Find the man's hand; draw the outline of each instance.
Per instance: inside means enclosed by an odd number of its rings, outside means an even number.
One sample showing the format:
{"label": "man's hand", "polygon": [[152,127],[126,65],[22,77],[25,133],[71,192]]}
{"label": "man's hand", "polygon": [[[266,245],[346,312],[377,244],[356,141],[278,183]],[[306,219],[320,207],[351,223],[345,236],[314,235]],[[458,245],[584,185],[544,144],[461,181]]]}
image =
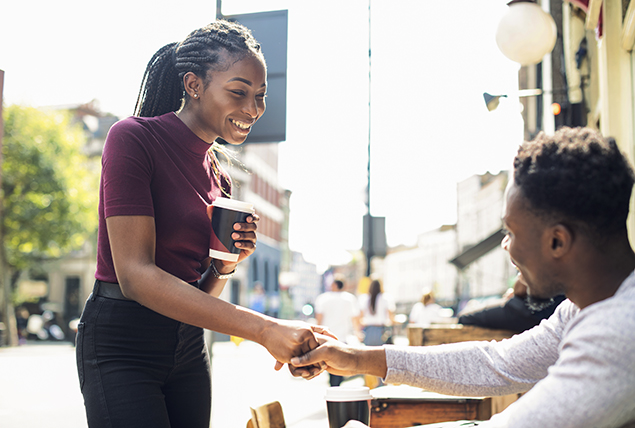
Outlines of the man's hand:
{"label": "man's hand", "polygon": [[[306,324],[302,322],[292,322],[294,321],[285,323],[288,327],[300,329],[304,330],[308,328],[312,333],[318,333],[322,336],[337,339],[326,327]],[[307,337],[299,343],[296,340],[296,344],[300,346],[299,351],[290,356],[298,356],[318,346],[317,338],[312,334],[311,337]],[[320,362],[304,369],[311,373],[310,378],[317,376],[326,369],[326,365]],[[277,355],[281,355],[276,352],[276,353],[269,351],[276,358],[275,371],[279,370],[283,367],[285,362],[289,362],[289,359],[284,360]],[[279,322],[279,329],[281,326],[282,322]],[[293,335],[298,334],[294,332]]]}
{"label": "man's hand", "polygon": [[315,334],[320,346],[300,356],[291,359],[290,370],[293,375],[299,377],[311,378],[315,376],[314,371],[309,366],[317,364],[325,364],[328,372],[335,375],[348,376],[354,375],[359,373],[372,375],[384,378],[387,370],[386,365],[385,352],[382,347],[368,347],[356,348],[321,334]]}

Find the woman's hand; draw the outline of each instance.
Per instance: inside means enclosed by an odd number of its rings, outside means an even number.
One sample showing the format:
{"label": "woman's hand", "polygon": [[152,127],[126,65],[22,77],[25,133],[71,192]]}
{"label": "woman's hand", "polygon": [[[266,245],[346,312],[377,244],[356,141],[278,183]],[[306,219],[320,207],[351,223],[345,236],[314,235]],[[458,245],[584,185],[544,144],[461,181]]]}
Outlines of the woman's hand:
{"label": "woman's hand", "polygon": [[382,347],[365,347],[359,348],[350,346],[344,343],[327,336],[317,334],[317,339],[321,346],[299,357],[294,357],[291,361],[290,371],[293,375],[308,378],[314,377],[312,367],[307,368],[306,366],[312,366],[318,364],[322,366],[326,364],[326,369],[329,373],[342,376],[351,376],[357,374],[367,374],[385,378],[387,370],[385,352]]}
{"label": "woman's hand", "polygon": [[[223,264],[227,266],[231,265],[233,267],[251,255],[255,251],[256,247],[257,237],[256,233],[257,229],[257,225],[261,218],[255,213],[247,217],[245,223],[234,223],[231,237],[235,242],[235,246],[241,249],[238,260],[234,262],[218,260]],[[207,207],[207,214],[210,219],[212,218],[213,210],[214,208],[212,204]]]}
{"label": "woman's hand", "polygon": [[[241,249],[237,263],[239,263],[251,255],[255,251],[256,247],[257,237],[256,233],[257,229],[257,225],[260,219],[258,215],[254,213],[246,218],[246,223],[235,223],[233,226],[234,231],[231,236],[235,242],[235,246]],[[233,263],[234,262],[229,262],[226,264]]]}
{"label": "woman's hand", "polygon": [[[304,367],[298,370],[302,370],[302,373],[298,372],[297,374],[294,374],[295,370],[289,363],[289,369],[292,374],[297,377],[303,376],[307,379],[311,379],[316,376],[322,373],[326,369],[326,365],[320,362],[309,366]],[[311,325],[311,330],[315,333],[335,339],[337,338],[327,327],[315,325]],[[277,359],[275,366],[276,371],[280,370],[284,365],[284,363]]]}
{"label": "woman's hand", "polygon": [[300,321],[289,321],[276,319],[268,326],[263,330],[261,344],[265,347],[277,361],[276,367],[277,371],[284,363],[288,363],[293,357],[304,354],[317,347],[318,343],[311,325]]}
{"label": "woman's hand", "polygon": [[326,367],[326,369],[329,373],[342,376],[349,376],[357,374],[351,352],[353,348],[340,341],[328,336],[318,334],[317,337],[320,346],[314,350],[292,359],[289,368],[290,372],[295,376],[310,379],[316,376],[314,366]]}

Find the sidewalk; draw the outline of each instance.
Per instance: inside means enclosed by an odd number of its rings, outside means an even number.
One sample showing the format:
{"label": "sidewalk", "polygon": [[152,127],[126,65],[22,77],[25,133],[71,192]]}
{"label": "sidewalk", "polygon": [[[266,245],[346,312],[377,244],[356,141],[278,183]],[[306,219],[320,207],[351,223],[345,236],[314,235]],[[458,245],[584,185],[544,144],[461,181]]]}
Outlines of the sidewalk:
{"label": "sidewalk", "polygon": [[278,372],[273,369],[275,361],[266,349],[252,342],[244,341],[238,347],[231,342],[216,343],[213,348],[212,382],[213,388],[212,428],[238,427],[243,428],[251,416],[249,407],[256,407],[272,401],[280,401],[284,413],[287,428],[327,428],[328,424],[324,398],[325,390],[328,386],[328,375],[324,373],[310,381],[292,377],[286,366]]}
{"label": "sidewalk", "polygon": [[[212,428],[244,428],[250,416],[249,406],[256,407],[272,401],[280,401],[284,412],[287,428],[324,428],[328,426],[324,396],[325,390],[328,386],[328,375],[323,374],[310,381],[292,377],[285,366],[280,372],[274,371],[274,360],[264,348],[252,342],[245,341],[238,346],[231,342],[215,342],[212,353],[213,401]],[[76,371],[74,347],[67,343],[36,342],[13,348],[0,348],[0,427],[8,428],[87,428],[82,397],[79,391]],[[361,379],[352,379],[350,383],[361,382]]]}
{"label": "sidewalk", "polygon": [[75,361],[74,347],[68,343],[59,344],[55,343],[42,342],[10,348],[0,348],[0,425],[4,428],[87,428],[82,397],[79,391]]}

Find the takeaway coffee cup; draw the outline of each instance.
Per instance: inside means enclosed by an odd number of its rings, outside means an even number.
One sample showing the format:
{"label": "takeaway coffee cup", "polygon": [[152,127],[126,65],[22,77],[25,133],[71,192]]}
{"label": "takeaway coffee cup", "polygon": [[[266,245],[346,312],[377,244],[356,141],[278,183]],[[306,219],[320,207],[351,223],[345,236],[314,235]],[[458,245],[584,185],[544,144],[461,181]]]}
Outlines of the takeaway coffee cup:
{"label": "takeaway coffee cup", "polygon": [[234,241],[231,237],[234,230],[232,226],[236,223],[242,223],[246,222],[246,218],[254,213],[253,205],[249,203],[226,198],[218,198],[212,202],[213,209],[211,220],[212,231],[211,235],[209,255],[214,258],[233,262],[237,261],[241,250],[234,245]]}
{"label": "takeaway coffee cup", "polygon": [[370,406],[371,396],[368,387],[328,387],[326,393],[327,410],[329,423],[329,428],[341,428],[350,420],[357,420],[369,426],[370,420]]}

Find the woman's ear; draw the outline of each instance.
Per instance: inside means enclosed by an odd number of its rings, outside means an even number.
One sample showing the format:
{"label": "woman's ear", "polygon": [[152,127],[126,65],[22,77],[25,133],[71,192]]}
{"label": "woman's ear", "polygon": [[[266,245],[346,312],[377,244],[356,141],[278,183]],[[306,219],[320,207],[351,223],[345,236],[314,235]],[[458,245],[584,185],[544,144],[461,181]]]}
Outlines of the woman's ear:
{"label": "woman's ear", "polygon": [[201,86],[201,80],[197,75],[192,72],[187,72],[183,77],[183,83],[185,91],[191,98],[198,99],[199,95],[199,89]]}

